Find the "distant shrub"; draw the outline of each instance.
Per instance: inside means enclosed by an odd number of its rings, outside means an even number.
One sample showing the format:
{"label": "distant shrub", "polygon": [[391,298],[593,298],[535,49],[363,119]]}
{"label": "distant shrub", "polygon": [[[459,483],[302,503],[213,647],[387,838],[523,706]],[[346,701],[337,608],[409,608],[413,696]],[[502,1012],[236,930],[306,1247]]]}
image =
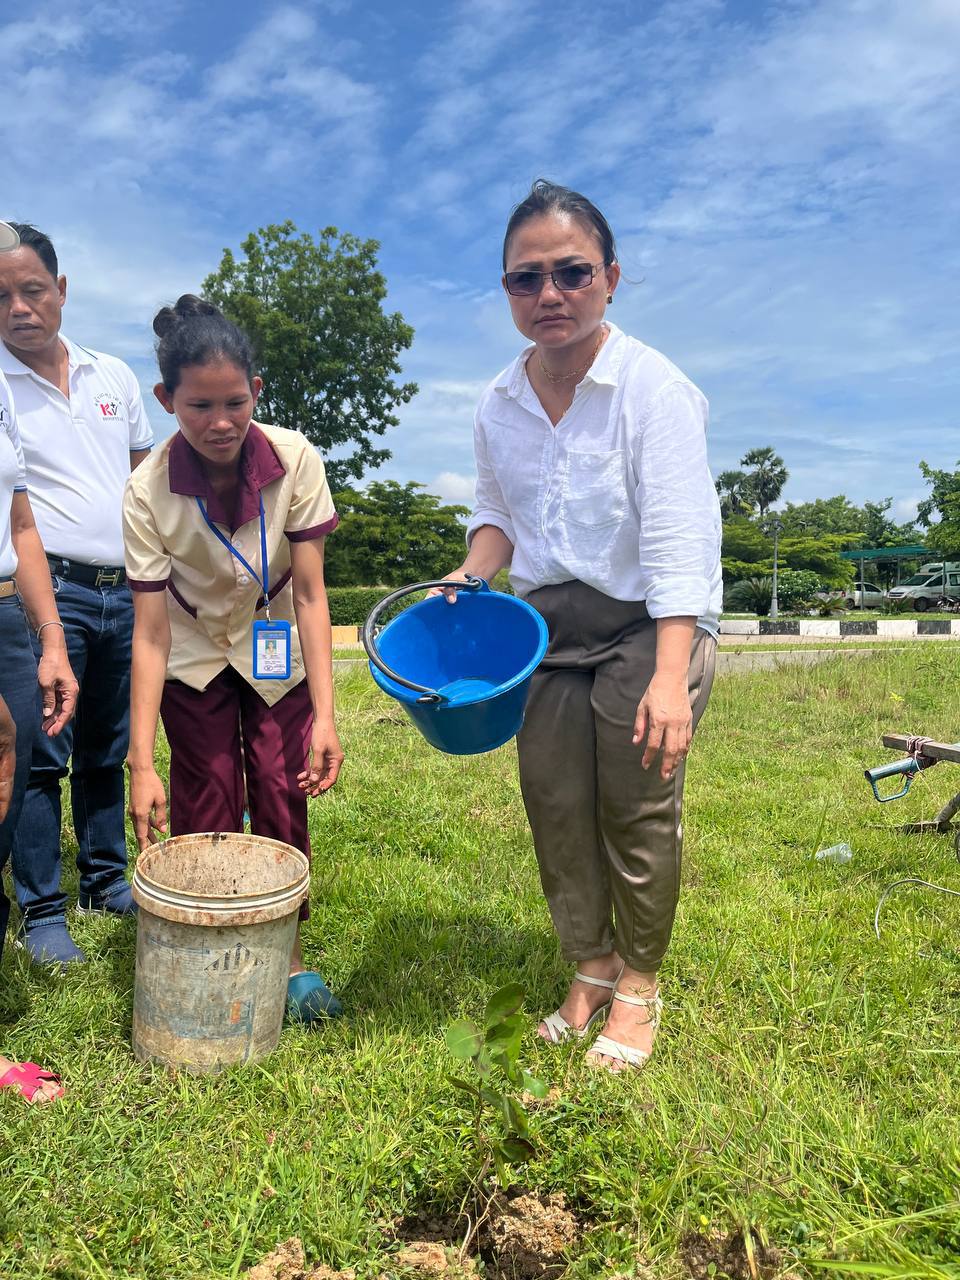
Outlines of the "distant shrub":
{"label": "distant shrub", "polygon": [[840,595],[818,600],[816,606],[818,613],[821,618],[833,618],[838,614],[845,611],[846,605],[845,597]]}
{"label": "distant shrub", "polygon": [[772,599],[772,578],[764,577],[757,577],[738,580],[726,592],[725,609],[755,613],[760,616],[767,616],[770,611]]}
{"label": "distant shrub", "polygon": [[812,570],[797,570],[786,568],[778,572],[778,605],[785,609],[809,609],[817,604],[816,593],[822,589],[821,578]]}
{"label": "distant shrub", "polygon": [[[778,572],[777,588],[778,608],[785,610],[805,610],[817,606],[816,594],[821,588],[821,580],[817,574],[809,570],[794,570],[786,568]],[[725,594],[724,607],[730,610],[753,612],[763,617],[769,614],[772,601],[773,580],[769,575],[741,579],[730,586]]]}

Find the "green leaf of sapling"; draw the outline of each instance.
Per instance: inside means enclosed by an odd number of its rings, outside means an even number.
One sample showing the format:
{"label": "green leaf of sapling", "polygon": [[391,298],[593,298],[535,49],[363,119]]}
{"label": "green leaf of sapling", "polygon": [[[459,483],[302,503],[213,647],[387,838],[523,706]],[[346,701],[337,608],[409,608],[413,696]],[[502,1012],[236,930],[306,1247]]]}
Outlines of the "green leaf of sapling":
{"label": "green leaf of sapling", "polygon": [[492,995],[487,1004],[485,1014],[485,1022],[488,1027],[517,1012],[522,1006],[525,994],[524,988],[518,983],[511,983],[500,989]]}
{"label": "green leaf of sapling", "polygon": [[529,1094],[535,1098],[540,1099],[547,1097],[549,1090],[548,1084],[534,1077],[528,1072],[525,1069],[522,1073],[522,1083],[523,1087]]}
{"label": "green leaf of sapling", "polygon": [[516,1137],[510,1137],[501,1141],[498,1145],[500,1152],[505,1159],[514,1164],[527,1162],[535,1156],[536,1150],[533,1144],[527,1139]]}
{"label": "green leaf of sapling", "polygon": [[471,1021],[463,1020],[454,1023],[447,1027],[445,1033],[445,1040],[449,1051],[457,1059],[466,1061],[478,1057],[483,1046],[483,1040],[479,1030]]}

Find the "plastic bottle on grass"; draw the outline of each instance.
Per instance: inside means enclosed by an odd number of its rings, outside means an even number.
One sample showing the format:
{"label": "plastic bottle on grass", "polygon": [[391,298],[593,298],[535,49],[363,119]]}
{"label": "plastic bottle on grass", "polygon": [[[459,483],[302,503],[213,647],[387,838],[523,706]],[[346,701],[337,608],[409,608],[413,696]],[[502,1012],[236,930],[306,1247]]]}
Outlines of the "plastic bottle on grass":
{"label": "plastic bottle on grass", "polygon": [[815,855],[816,861],[829,862],[842,865],[850,862],[853,857],[853,851],[849,843],[843,842],[819,850]]}

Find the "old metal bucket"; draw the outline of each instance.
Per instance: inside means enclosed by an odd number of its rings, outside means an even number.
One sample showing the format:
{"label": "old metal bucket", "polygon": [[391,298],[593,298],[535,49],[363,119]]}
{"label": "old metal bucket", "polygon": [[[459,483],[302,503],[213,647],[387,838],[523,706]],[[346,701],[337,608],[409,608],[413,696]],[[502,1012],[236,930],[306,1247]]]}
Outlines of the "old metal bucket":
{"label": "old metal bucket", "polygon": [[131,889],[139,906],[132,1043],[136,1058],[201,1073],[260,1059],[277,1047],[284,1013],[289,966],[300,904],[309,892],[309,867],[304,854],[285,843],[249,834],[209,833],[174,837],[153,846],[139,855]]}

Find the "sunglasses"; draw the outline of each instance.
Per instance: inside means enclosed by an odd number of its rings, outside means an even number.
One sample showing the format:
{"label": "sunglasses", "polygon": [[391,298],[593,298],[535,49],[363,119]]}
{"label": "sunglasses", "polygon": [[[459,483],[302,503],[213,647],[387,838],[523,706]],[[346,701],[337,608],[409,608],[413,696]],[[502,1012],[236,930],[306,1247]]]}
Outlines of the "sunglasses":
{"label": "sunglasses", "polygon": [[505,273],[504,280],[507,292],[514,296],[523,296],[536,295],[540,293],[546,280],[550,278],[557,289],[562,292],[569,292],[583,289],[589,286],[598,272],[604,268],[604,263],[593,265],[586,263],[576,263],[546,272],[527,270],[514,271]]}

